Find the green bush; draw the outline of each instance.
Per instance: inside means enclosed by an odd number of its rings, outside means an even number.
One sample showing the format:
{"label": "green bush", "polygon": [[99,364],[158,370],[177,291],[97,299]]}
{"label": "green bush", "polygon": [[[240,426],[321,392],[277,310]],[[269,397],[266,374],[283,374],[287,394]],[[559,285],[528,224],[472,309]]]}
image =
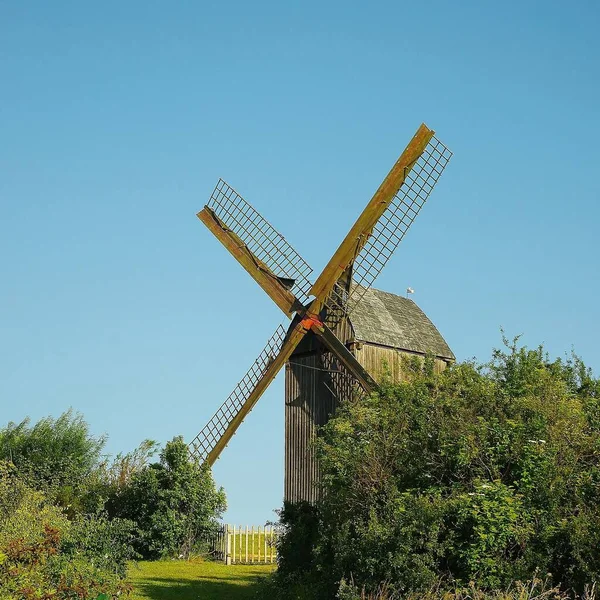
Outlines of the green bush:
{"label": "green bush", "polygon": [[313,567],[313,557],[312,550],[318,540],[319,519],[316,507],[306,502],[284,503],[283,509],[279,512],[278,537],[278,552],[279,556],[278,563],[279,570],[284,573],[292,573],[303,576],[311,571]]}
{"label": "green bush", "polygon": [[200,544],[212,534],[218,525],[217,519],[226,508],[225,495],[222,489],[217,490],[208,466],[200,466],[191,460],[187,446],[180,436],[167,443],[160,455],[160,462],[144,466],[131,474],[127,484],[117,488],[106,504],[111,517],[118,517],[135,521],[137,529],[135,548],[145,558],[157,558],[171,556],[189,556],[192,552],[201,550]]}
{"label": "green bush", "polygon": [[[479,588],[473,581],[466,587],[444,587],[441,582],[422,592],[412,593],[402,596],[403,600],[572,600],[572,596],[549,583],[548,579],[544,580],[535,577],[528,582],[516,582],[505,589],[490,591]],[[400,600],[401,596],[391,590],[390,584],[382,583],[374,592],[369,592],[343,580],[336,597],[337,600]],[[586,588],[582,600],[595,600],[595,588]]]}
{"label": "green bush", "polygon": [[131,524],[117,522],[109,523],[100,517],[70,521],[62,509],[48,502],[43,493],[32,489],[18,478],[16,467],[0,460],[0,597],[4,600],[55,598],[59,600],[77,598],[96,598],[101,592],[113,598],[128,592],[129,587],[124,580],[126,561],[133,556],[126,541],[131,535]]}
{"label": "green bush", "polygon": [[5,548],[14,540],[21,539],[24,544],[33,544],[39,542],[46,526],[62,532],[68,530],[69,522],[62,509],[48,503],[43,493],[29,488],[18,476],[13,464],[0,460],[0,548]]}
{"label": "green bush", "polygon": [[[353,581],[356,589],[374,594],[385,581],[388,595],[418,593],[444,581],[463,590],[473,580],[480,590],[506,590],[515,580],[531,580],[537,572],[551,573],[551,582],[581,593],[586,584],[600,579],[600,384],[578,358],[550,361],[542,349],[528,350],[511,343],[506,351],[496,350],[489,365],[459,364],[436,376],[428,369],[413,369],[411,381],[396,385],[385,383],[377,395],[345,404],[325,427],[318,444],[321,459],[323,495],[312,520],[300,519],[300,525],[284,521],[284,534],[280,543],[280,581],[293,583],[302,578],[314,592],[311,598],[335,598],[342,581]],[[291,537],[300,527],[305,545],[299,554]],[[312,532],[302,530],[311,522]]]}
{"label": "green bush", "polygon": [[109,520],[105,515],[98,515],[81,517],[72,523],[61,544],[61,552],[68,557],[77,557],[105,572],[114,574],[125,579],[127,571],[127,563],[132,559],[140,557],[133,548],[136,532],[135,522],[118,518]]}
{"label": "green bush", "polygon": [[[157,447],[156,443],[146,439],[134,452],[117,456],[111,463],[100,456],[105,439],[93,437],[81,415],[68,411],[57,419],[46,418],[31,426],[28,418],[18,425],[11,423],[0,431],[0,598],[91,598],[100,593],[114,595],[128,591],[124,581],[128,559],[138,557],[189,556],[191,552],[198,551],[218,525],[216,520],[225,508],[225,492],[216,489],[209,468],[191,462],[186,444],[179,437],[169,442],[161,453],[159,463],[148,464]],[[2,457],[10,458],[13,462],[3,461]]]}
{"label": "green bush", "polygon": [[98,498],[95,489],[97,485],[97,471],[102,462],[101,453],[105,443],[105,438],[91,435],[88,425],[80,414],[76,414],[69,410],[56,419],[48,417],[31,426],[29,417],[17,424],[11,422],[4,429],[0,430],[0,460],[10,461],[15,466],[20,478],[27,482],[32,488],[44,491],[46,495],[63,506],[68,508],[71,515],[97,510],[102,505],[102,499]]}

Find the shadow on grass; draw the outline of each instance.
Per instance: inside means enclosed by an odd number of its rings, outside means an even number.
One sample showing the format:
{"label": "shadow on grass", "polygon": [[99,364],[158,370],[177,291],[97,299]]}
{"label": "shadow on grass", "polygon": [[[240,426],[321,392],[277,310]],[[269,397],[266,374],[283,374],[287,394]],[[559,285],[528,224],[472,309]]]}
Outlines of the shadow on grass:
{"label": "shadow on grass", "polygon": [[210,575],[205,576],[199,575],[193,579],[175,577],[153,576],[143,578],[135,583],[135,591],[136,595],[152,600],[256,600],[260,585],[260,581],[264,578],[264,574],[256,574],[246,573],[242,576],[236,576],[235,578]]}

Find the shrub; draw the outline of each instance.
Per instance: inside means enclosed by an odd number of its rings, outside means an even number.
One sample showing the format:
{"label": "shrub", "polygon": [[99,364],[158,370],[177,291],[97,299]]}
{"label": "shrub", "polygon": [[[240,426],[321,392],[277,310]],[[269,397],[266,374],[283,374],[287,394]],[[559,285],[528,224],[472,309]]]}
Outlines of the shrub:
{"label": "shrub", "polygon": [[[428,369],[413,369],[412,380],[396,385],[385,383],[376,395],[345,404],[324,428],[318,446],[321,459],[323,498],[315,508],[315,519],[308,521],[295,515],[301,525],[285,522],[279,549],[282,570],[278,577],[287,581],[308,580],[316,598],[335,598],[342,581],[354,581],[355,589],[374,595],[386,581],[386,595],[419,593],[445,580],[450,588],[466,589],[472,580],[482,591],[506,590],[515,580],[531,580],[538,571],[551,573],[554,583],[581,593],[586,584],[600,578],[600,400],[600,384],[578,358],[550,361],[541,348],[529,350],[510,342],[506,350],[496,350],[489,365],[459,364],[436,376]],[[301,534],[308,547],[294,550],[293,533],[311,522],[311,531]]]}
{"label": "shrub", "polygon": [[89,427],[81,415],[69,410],[56,419],[49,417],[42,419],[32,426],[28,418],[17,424],[11,422],[4,429],[0,430],[0,460],[10,461],[15,467],[20,477],[35,489],[41,490],[64,507],[69,507],[71,514],[88,510],[86,503],[91,498],[87,497],[89,489],[95,484],[95,472],[101,462],[101,452],[105,442],[105,437],[95,437],[90,434]]}
{"label": "shrub", "polygon": [[0,548],[6,548],[12,541],[21,539],[24,544],[34,544],[39,542],[46,526],[61,532],[66,531],[69,526],[68,520],[61,509],[48,503],[43,493],[31,489],[19,478],[13,464],[0,460]]}
{"label": "shrub", "polygon": [[216,520],[226,508],[224,491],[216,488],[208,465],[201,466],[190,460],[187,446],[180,436],[168,443],[160,455],[160,462],[145,466],[132,474],[127,484],[118,488],[108,501],[107,508],[111,517],[119,517],[135,521],[137,526],[136,549],[144,558],[156,558],[170,556],[189,556],[191,552],[200,550],[200,544],[212,534],[218,525]]}
{"label": "shrub", "polygon": [[118,518],[110,520],[104,515],[82,516],[72,523],[61,544],[61,552],[68,557],[77,557],[105,572],[114,574],[122,578],[126,577],[128,560],[140,557],[135,551],[133,546],[135,538],[136,528],[134,522]]}
{"label": "shrub", "polygon": [[[572,595],[561,591],[558,587],[551,585],[548,580],[544,580],[534,577],[533,579],[524,583],[518,581],[503,590],[490,591],[477,587],[473,581],[466,587],[452,587],[448,588],[440,581],[430,588],[422,592],[409,594],[402,597],[406,600],[567,600],[572,599]],[[392,591],[389,585],[385,583],[381,584],[374,592],[368,593],[364,589],[360,590],[353,584],[342,580],[337,596],[337,600],[399,600],[400,596]],[[591,587],[584,590],[583,600],[595,600],[595,588]]]}
{"label": "shrub", "polygon": [[286,574],[296,574],[303,575],[310,572],[313,567],[313,549],[318,539],[319,518],[316,507],[306,502],[285,503],[283,509],[279,512],[278,537],[278,553],[280,557],[278,561],[279,572]]}
{"label": "shrub", "polygon": [[4,600],[50,598],[63,599],[96,597],[101,593],[116,597],[129,589],[124,580],[124,562],[132,556],[126,543],[127,523],[109,523],[102,519],[92,518],[81,521],[69,521],[62,510],[48,502],[43,493],[30,488],[18,478],[15,466],[0,461],[0,597]]}

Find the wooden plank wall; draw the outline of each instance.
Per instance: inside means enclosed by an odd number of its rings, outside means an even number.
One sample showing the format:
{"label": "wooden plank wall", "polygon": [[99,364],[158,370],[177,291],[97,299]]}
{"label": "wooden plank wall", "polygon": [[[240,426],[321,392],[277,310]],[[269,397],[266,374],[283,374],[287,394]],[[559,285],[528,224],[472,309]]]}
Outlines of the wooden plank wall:
{"label": "wooden plank wall", "polygon": [[[389,375],[393,381],[402,381],[405,377],[403,370],[403,363],[406,359],[410,360],[414,357],[424,360],[422,355],[403,351],[392,348],[364,343],[355,345],[354,352],[357,359],[376,381],[381,381],[385,375]],[[434,371],[438,373],[444,370],[447,365],[446,361],[435,357],[434,367]]]}
{"label": "wooden plank wall", "polygon": [[285,472],[284,499],[291,502],[305,501],[314,502],[318,496],[317,484],[319,477],[319,468],[313,445],[318,427],[324,425],[335,410],[338,402],[325,386],[327,374],[322,371],[323,365],[321,353],[316,352],[306,355],[293,355],[286,366],[285,383],[286,404],[285,409]]}

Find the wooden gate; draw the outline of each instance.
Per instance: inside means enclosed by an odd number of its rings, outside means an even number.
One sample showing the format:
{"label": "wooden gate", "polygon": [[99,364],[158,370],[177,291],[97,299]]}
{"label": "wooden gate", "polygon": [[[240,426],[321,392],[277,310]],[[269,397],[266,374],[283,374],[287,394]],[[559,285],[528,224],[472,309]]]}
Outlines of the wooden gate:
{"label": "wooden gate", "polygon": [[267,564],[276,562],[276,534],[273,526],[235,526],[224,524],[212,540],[212,552],[215,558],[229,564]]}

